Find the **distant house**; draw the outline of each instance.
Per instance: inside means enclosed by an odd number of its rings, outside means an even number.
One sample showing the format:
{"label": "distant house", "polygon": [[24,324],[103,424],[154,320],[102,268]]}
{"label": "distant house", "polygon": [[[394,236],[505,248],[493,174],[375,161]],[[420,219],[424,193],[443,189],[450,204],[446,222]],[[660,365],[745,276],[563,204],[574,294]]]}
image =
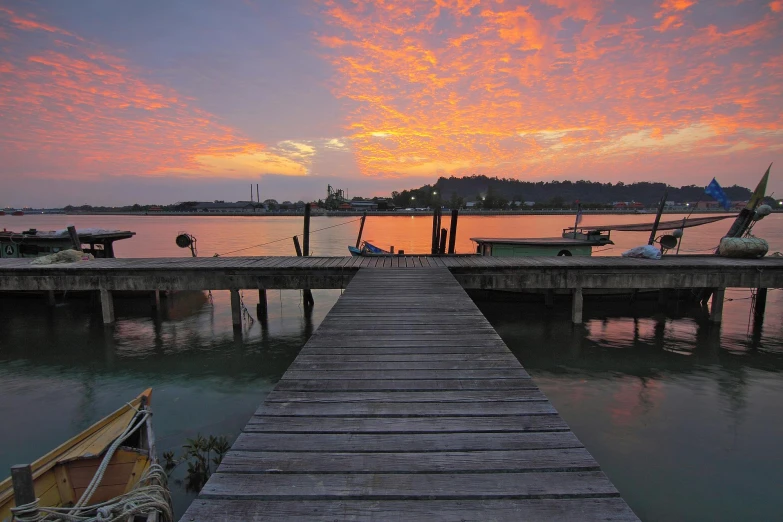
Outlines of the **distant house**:
{"label": "distant house", "polygon": [[470,201],[472,202],[466,202],[465,204],[465,208],[474,208],[478,202],[474,201]]}
{"label": "distant house", "polygon": [[350,208],[354,210],[375,210],[378,208],[378,204],[376,202],[369,200],[364,200],[360,201],[359,200],[355,201],[350,201]]}

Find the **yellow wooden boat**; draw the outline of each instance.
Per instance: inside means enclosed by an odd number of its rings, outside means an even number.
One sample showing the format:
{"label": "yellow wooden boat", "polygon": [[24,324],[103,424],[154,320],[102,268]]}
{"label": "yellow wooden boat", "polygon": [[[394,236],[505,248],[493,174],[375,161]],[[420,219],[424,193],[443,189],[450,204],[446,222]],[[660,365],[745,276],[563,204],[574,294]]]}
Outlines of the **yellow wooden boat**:
{"label": "yellow wooden boat", "polygon": [[[157,463],[150,405],[152,390],[148,388],[135,399],[37,460],[30,465],[36,502],[27,505],[29,512],[11,512],[16,506],[13,486],[11,477],[0,483],[0,521],[23,520],[34,520],[37,513],[43,520],[64,520],[73,514],[89,520],[98,509],[103,509],[101,520],[112,518],[121,512],[124,520],[133,520],[137,516],[162,521],[172,518],[165,473]],[[111,511],[112,517],[106,517]]]}

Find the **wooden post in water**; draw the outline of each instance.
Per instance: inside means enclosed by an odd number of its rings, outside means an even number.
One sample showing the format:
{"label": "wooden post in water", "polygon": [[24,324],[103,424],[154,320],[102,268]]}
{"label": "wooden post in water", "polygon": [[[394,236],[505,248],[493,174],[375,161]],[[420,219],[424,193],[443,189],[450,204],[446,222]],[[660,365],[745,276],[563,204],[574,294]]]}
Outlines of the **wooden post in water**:
{"label": "wooden post in water", "polygon": [[763,322],[764,317],[765,313],[767,294],[768,291],[767,288],[758,288],[756,294],[754,312],[754,322],[760,323]]}
{"label": "wooden post in water", "polygon": [[67,228],[72,244],[74,250],[81,251],[82,249],[80,240],[76,231],[75,226],[69,225]]}
{"label": "wooden post in water", "polygon": [[432,232],[431,239],[431,254],[435,255],[437,252],[439,241],[438,235],[439,231],[437,216],[437,209],[434,209],[433,212]]}
{"label": "wooden post in water", "polygon": [[151,306],[153,310],[159,310],[160,308],[160,290],[155,289],[151,294]]}
{"label": "wooden post in water", "polygon": [[239,289],[230,289],[230,296],[232,315],[232,324],[235,329],[241,329],[242,325],[242,317],[241,302],[239,293]]}
{"label": "wooden post in water", "polygon": [[709,321],[714,323],[718,323],[722,322],[722,315],[724,302],[725,292],[725,288],[716,288],[713,292],[710,312]]}
{"label": "wooden post in water", "polygon": [[266,322],[268,315],[268,309],[266,289],[259,288],[259,302],[257,306],[257,316],[261,324],[262,328],[265,328]]}
{"label": "wooden post in water", "polygon": [[[18,507],[35,502],[37,498],[35,492],[31,466],[27,464],[23,465],[15,465],[11,467],[12,483],[12,487],[14,495],[14,504]],[[25,519],[34,520],[34,512],[25,513]]]}
{"label": "wooden post in water", "polygon": [[310,223],[311,211],[310,204],[306,203],[304,210],[304,217],[303,240],[303,256],[310,256]]}
{"label": "wooden post in water", "polygon": [[358,249],[360,245],[366,218],[368,213],[364,212],[361,218],[360,228],[358,234],[355,247]]}
{"label": "wooden post in water", "polygon": [[455,247],[457,228],[459,209],[452,209],[451,214],[448,253],[453,255],[455,252]]}
{"label": "wooden post in water", "polygon": [[446,245],[447,237],[447,231],[444,227],[440,231],[440,237],[439,252],[438,250],[439,255],[441,255],[445,254]]}
{"label": "wooden post in water", "polygon": [[583,293],[582,288],[574,288],[572,296],[572,324],[582,324],[583,306]]}
{"label": "wooden post in water", "polygon": [[53,290],[48,290],[46,293],[47,301],[47,305],[50,307],[54,307],[56,304],[55,291]]}
{"label": "wooden post in water", "polygon": [[[310,289],[303,289],[303,294],[304,304],[307,306],[314,306],[314,300],[312,296],[312,293]],[[294,235],[293,240],[297,256],[303,256],[302,250],[299,243],[298,237]]]}
{"label": "wooden post in water", "polygon": [[99,291],[103,320],[104,325],[114,324],[115,320],[114,307],[113,302],[113,298],[112,294],[110,290],[104,288],[100,288]]}

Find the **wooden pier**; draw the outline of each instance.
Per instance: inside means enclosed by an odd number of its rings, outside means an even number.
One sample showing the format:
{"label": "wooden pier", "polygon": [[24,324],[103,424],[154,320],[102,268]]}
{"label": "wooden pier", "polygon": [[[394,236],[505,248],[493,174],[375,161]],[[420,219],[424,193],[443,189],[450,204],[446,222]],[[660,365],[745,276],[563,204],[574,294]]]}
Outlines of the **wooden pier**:
{"label": "wooden pier", "polygon": [[330,520],[638,520],[594,460],[564,422],[448,270],[440,267],[414,270],[360,269],[325,319],[251,420],[184,516],[182,521]]}
{"label": "wooden pier", "polygon": [[[361,268],[415,270],[435,268],[447,268],[464,289],[504,290],[568,290],[572,295],[572,317],[574,323],[581,323],[583,291],[587,289],[672,289],[705,288],[714,289],[712,320],[720,322],[723,292],[727,288],[755,288],[760,290],[783,287],[783,257],[770,257],[759,259],[731,259],[714,256],[666,256],[659,260],[636,259],[617,257],[528,257],[514,258],[471,256],[407,256],[371,257],[239,257],[201,258],[101,259],[70,265],[35,266],[27,259],[0,259],[0,291],[97,291],[101,298],[104,322],[113,323],[112,291],[204,290],[231,290],[236,297],[239,290],[259,289],[262,302],[267,289],[343,289]],[[234,319],[240,320],[239,299],[234,298]]]}

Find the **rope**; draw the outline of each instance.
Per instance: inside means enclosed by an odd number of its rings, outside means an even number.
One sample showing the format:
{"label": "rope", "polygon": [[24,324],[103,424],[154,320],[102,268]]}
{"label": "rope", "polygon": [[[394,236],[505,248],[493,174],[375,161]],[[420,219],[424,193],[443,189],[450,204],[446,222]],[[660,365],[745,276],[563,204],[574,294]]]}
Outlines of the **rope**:
{"label": "rope", "polygon": [[[218,257],[250,249],[264,246],[284,241],[290,240],[292,236],[287,236],[287,237],[263,243],[242,248],[226,252],[221,254],[215,253],[213,257]],[[310,231],[311,234],[322,231],[356,222],[361,220],[361,218],[353,220],[323,228]],[[303,234],[298,234],[293,237],[303,236]]]}
{"label": "rope", "polygon": [[40,498],[36,498],[33,502],[15,507],[11,508],[11,511],[13,515],[13,520],[19,522],[40,522],[44,519],[40,512],[39,503]]}

